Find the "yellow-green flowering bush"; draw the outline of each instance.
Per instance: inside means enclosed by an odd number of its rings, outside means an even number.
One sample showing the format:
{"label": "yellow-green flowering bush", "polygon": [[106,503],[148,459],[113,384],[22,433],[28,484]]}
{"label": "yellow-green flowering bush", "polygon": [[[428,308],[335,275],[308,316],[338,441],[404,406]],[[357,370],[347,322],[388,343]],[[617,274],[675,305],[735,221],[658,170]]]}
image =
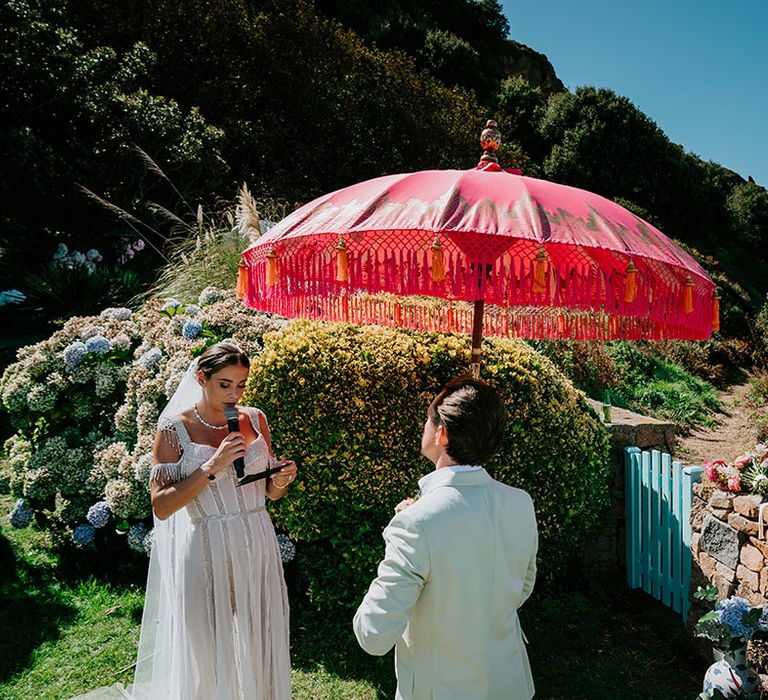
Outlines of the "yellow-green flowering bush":
{"label": "yellow-green flowering bush", "polygon": [[[468,371],[469,342],[467,337],[393,330],[374,326],[363,327],[295,321],[279,333],[265,335],[265,348],[252,365],[251,377],[244,401],[262,408],[269,416],[276,453],[297,460],[301,476],[275,510],[276,522],[298,541],[303,573],[310,598],[318,607],[329,610],[358,603],[383,553],[381,534],[399,500],[417,493],[417,479],[434,467],[420,455],[420,440],[429,402],[447,380]],[[545,580],[557,574],[607,504],[607,435],[580,393],[546,359],[519,340],[486,341],[482,375],[504,395],[509,413],[508,433],[501,451],[487,467],[495,478],[530,491],[536,505],[540,532],[540,577]]]}

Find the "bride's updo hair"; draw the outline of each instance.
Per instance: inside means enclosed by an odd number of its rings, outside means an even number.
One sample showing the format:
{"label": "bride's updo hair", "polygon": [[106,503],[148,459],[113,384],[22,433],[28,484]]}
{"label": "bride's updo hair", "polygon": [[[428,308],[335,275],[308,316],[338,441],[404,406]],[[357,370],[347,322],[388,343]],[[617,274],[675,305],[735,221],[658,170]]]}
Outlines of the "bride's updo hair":
{"label": "bride's updo hair", "polygon": [[198,370],[202,371],[207,379],[220,370],[230,365],[240,365],[246,368],[250,368],[250,360],[243,350],[231,343],[221,342],[208,347],[199,357],[197,366]]}

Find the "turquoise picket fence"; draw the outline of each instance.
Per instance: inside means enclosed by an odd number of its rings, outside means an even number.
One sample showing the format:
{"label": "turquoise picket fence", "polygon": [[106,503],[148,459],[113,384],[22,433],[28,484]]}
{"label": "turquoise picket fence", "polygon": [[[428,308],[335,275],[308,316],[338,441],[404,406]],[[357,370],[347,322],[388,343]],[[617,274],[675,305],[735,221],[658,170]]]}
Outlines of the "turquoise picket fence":
{"label": "turquoise picket fence", "polygon": [[682,615],[685,624],[689,603],[688,597],[692,562],[690,516],[693,484],[700,480],[703,469],[699,467],[683,467],[680,462],[672,460],[671,455],[658,451],[643,451],[635,447],[625,448],[625,489],[627,582],[630,588],[641,588],[647,593]]}

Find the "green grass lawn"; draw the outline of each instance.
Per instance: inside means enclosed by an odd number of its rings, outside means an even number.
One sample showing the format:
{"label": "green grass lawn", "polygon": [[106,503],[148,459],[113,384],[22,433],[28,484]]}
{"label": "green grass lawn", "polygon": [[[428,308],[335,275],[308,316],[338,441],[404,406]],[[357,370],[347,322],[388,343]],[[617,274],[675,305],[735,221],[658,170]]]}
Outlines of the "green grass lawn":
{"label": "green grass lawn", "polygon": [[[140,570],[104,572],[95,558],[65,559],[51,554],[44,535],[34,529],[12,530],[5,516],[13,502],[7,495],[0,498],[0,699],[15,700],[66,698],[96,687],[117,682],[130,683],[138,640],[143,594]],[[567,592],[535,596],[520,614],[530,643],[529,652],[539,699],[642,700],[693,700],[700,690],[706,663],[698,659],[684,632],[680,617],[642,593],[628,591],[621,581],[582,578]],[[297,700],[379,700],[395,697],[392,655],[381,658],[368,657],[356,646],[348,613],[326,620],[294,602],[292,612],[293,697]]]}

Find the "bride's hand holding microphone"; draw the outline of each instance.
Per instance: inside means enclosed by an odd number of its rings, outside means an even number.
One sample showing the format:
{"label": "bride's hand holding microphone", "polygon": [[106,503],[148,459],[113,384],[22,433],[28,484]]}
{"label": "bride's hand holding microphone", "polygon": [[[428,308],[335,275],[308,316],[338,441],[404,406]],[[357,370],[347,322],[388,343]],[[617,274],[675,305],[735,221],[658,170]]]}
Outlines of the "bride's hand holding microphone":
{"label": "bride's hand holding microphone", "polygon": [[238,459],[243,459],[246,453],[246,447],[243,434],[239,432],[230,432],[222,441],[211,458],[201,466],[201,470],[205,472],[211,480],[217,474],[231,465]]}

